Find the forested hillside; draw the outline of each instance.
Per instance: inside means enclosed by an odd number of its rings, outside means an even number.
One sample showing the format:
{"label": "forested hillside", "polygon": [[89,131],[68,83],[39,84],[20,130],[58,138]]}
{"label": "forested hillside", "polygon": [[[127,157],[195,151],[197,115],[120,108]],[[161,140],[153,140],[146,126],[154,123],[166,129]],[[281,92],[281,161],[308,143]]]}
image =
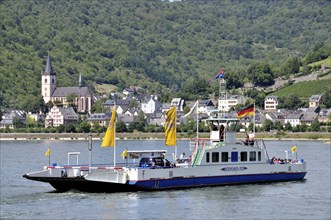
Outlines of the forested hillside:
{"label": "forested hillside", "polygon": [[[122,1],[58,0],[54,1],[28,0],[23,1],[1,0],[0,5],[0,98],[1,106],[21,108],[40,97],[40,74],[44,69],[48,51],[52,59],[52,65],[58,76],[58,86],[77,86],[79,73],[83,76],[84,84],[96,91],[96,85],[104,84],[113,85],[120,90],[128,86],[140,86],[152,93],[163,94],[162,99],[166,100],[180,91],[182,96],[192,97],[192,95],[203,97],[217,89],[217,84],[213,83],[211,88],[207,88],[208,82],[221,68],[225,68],[225,73],[231,88],[242,86],[244,82],[252,81],[258,84],[269,83],[271,78],[287,75],[293,71],[287,64],[305,65],[304,61],[314,61],[325,58],[330,55],[331,35],[331,2],[326,0],[308,1],[211,1],[199,1],[165,2],[157,0],[143,1]],[[262,70],[265,75],[255,76],[252,72]]]}

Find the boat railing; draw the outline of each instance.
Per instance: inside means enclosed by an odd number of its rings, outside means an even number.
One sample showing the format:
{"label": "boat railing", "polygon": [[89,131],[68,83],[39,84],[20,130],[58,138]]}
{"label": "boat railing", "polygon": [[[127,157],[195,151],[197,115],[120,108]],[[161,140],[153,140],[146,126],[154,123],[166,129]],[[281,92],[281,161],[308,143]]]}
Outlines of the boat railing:
{"label": "boat railing", "polygon": [[255,139],[255,144],[257,148],[262,149],[265,153],[265,157],[269,162],[270,160],[270,158],[267,151],[264,140],[262,139]]}
{"label": "boat railing", "polygon": [[218,142],[220,141],[215,142],[214,139],[206,138],[195,138],[190,140],[190,147],[191,151],[190,158],[190,165],[193,166],[199,165],[201,161],[203,154],[206,149],[211,149],[221,145],[225,143],[223,142]]}

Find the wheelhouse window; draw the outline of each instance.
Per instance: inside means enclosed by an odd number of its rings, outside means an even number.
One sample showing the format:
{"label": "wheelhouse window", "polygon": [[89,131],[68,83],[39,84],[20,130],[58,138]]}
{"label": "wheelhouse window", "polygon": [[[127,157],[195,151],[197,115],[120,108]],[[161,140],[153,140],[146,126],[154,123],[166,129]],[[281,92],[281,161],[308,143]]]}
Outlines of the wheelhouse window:
{"label": "wheelhouse window", "polygon": [[217,152],[212,152],[212,162],[219,162],[219,153]]}
{"label": "wheelhouse window", "polygon": [[250,161],[256,161],[256,152],[255,151],[251,151],[250,154],[249,162]]}
{"label": "wheelhouse window", "polygon": [[228,162],[228,152],[222,152],[222,156],[221,154],[222,158],[222,162]]}
{"label": "wheelhouse window", "polygon": [[206,162],[209,163],[210,161],[210,153],[208,151],[206,154]]}
{"label": "wheelhouse window", "polygon": [[240,155],[241,161],[247,161],[247,152],[240,152]]}
{"label": "wheelhouse window", "polygon": [[258,153],[258,161],[261,161],[262,155],[260,150]]}

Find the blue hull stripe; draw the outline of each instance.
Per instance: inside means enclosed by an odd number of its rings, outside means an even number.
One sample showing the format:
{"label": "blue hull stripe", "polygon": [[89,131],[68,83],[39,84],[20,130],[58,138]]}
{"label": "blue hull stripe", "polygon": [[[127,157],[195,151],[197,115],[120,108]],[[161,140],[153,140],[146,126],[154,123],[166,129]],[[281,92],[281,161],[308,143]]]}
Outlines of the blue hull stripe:
{"label": "blue hull stripe", "polygon": [[144,189],[158,189],[181,188],[191,187],[210,186],[223,185],[240,184],[253,183],[274,182],[289,181],[302,180],[306,174],[306,172],[299,172],[297,173],[277,173],[249,175],[236,175],[224,176],[204,177],[182,178],[161,179],[157,179],[141,181],[130,181],[129,184]]}

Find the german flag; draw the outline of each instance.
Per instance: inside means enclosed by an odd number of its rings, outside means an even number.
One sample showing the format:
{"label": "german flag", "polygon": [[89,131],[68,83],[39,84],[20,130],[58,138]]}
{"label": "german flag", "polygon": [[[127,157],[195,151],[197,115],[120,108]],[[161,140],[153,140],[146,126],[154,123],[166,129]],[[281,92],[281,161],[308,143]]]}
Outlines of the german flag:
{"label": "german flag", "polygon": [[254,104],[252,104],[250,105],[237,113],[238,117],[237,115],[237,118],[240,119],[243,117],[254,116]]}

